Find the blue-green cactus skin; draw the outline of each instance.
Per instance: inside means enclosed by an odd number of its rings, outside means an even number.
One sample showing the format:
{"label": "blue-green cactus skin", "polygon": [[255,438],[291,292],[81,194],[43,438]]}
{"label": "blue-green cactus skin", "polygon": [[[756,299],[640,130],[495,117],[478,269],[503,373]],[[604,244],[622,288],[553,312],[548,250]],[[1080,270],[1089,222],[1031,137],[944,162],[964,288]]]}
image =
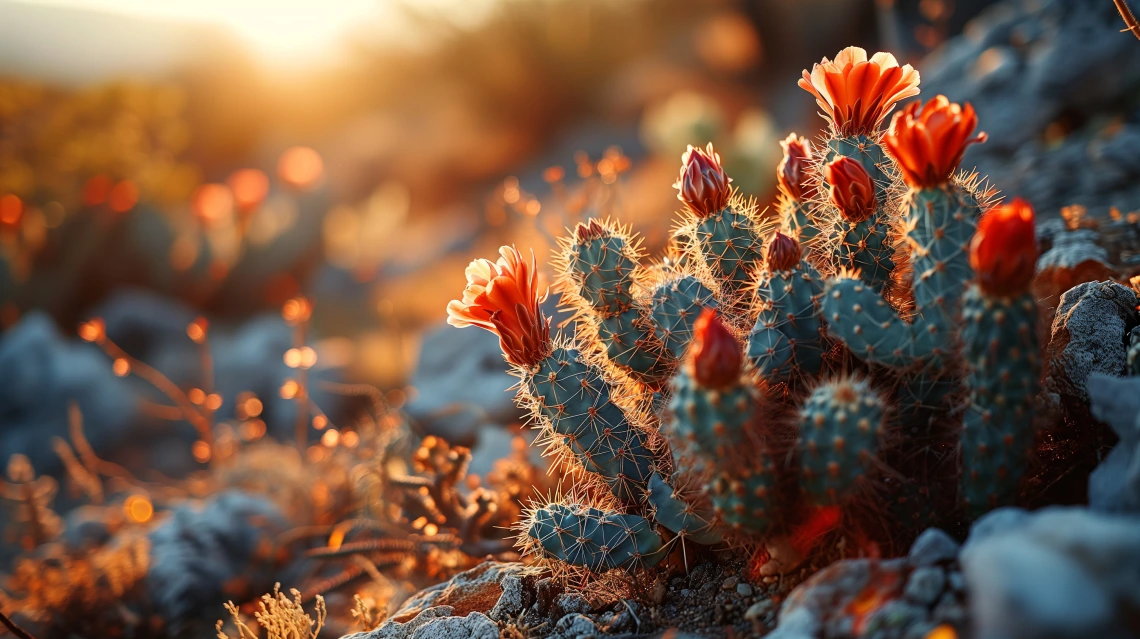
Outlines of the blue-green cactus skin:
{"label": "blue-green cactus skin", "polygon": [[963,301],[963,322],[961,335],[970,391],[970,406],[964,418],[961,442],[963,468],[960,495],[970,515],[975,518],[995,507],[1012,505],[1017,493],[1018,483],[1027,468],[1029,452],[1033,443],[1033,402],[1039,390],[1041,367],[1036,329],[1037,307],[1033,296],[1027,293],[1013,298],[996,298],[985,295],[976,285],[971,285]]}
{"label": "blue-green cactus skin", "polygon": [[777,481],[771,461],[764,455],[752,469],[741,471],[727,471],[720,473],[710,486],[711,499],[717,518],[732,530],[758,535],[762,535],[768,532],[776,522],[777,514]]}
{"label": "blue-green cactus skin", "polygon": [[573,254],[569,261],[569,271],[578,284],[580,296],[599,313],[606,315],[623,313],[633,306],[632,292],[637,264],[631,257],[625,239],[620,236],[607,233],[601,237],[584,242],[574,244],[572,248]]}
{"label": "blue-green cactus skin", "polygon": [[964,282],[973,280],[973,272],[968,259],[968,249],[980,210],[973,197],[952,185],[915,191],[910,194],[907,235],[912,247],[913,287],[916,314],[913,322],[904,321],[882,297],[860,280],[844,277],[830,281],[821,304],[831,334],[841,339],[857,357],[870,362],[895,367],[912,367],[900,394],[900,404],[904,411],[920,407],[938,407],[954,388],[954,381],[941,374],[946,368],[946,357],[954,348]]}
{"label": "blue-green cactus skin", "polygon": [[645,317],[640,309],[634,308],[621,313],[601,318],[598,322],[598,335],[605,346],[607,357],[637,380],[649,384],[656,384],[669,377],[677,358],[665,353],[654,334],[655,328],[649,318]]}
{"label": "blue-green cactus skin", "polygon": [[799,437],[797,443],[801,466],[800,485],[808,503],[821,506],[842,505],[857,491],[874,464],[885,428],[885,403],[864,379],[843,379],[822,384],[815,389],[803,404],[799,417]]}
{"label": "blue-green cactus skin", "polygon": [[824,348],[821,330],[825,327],[820,312],[819,301],[823,294],[823,279],[813,267],[802,259],[794,269],[766,273],[759,288],[759,296],[768,300],[749,336],[747,355],[759,374],[766,379],[778,382],[786,382],[798,377],[817,376],[822,369]]}
{"label": "blue-green cactus skin", "polygon": [[891,182],[883,168],[889,165],[890,161],[881,145],[873,138],[866,136],[857,136],[832,138],[828,143],[828,152],[825,159],[824,165],[832,162],[840,156],[848,157],[860,163],[877,186],[876,191],[877,197],[881,202],[885,199],[886,194],[882,186]]}
{"label": "blue-green cactus skin", "polygon": [[858,269],[862,280],[868,284],[877,292],[881,293],[890,282],[895,266],[893,259],[894,248],[889,223],[881,207],[867,219],[857,223],[853,223],[841,217],[838,222],[840,240],[836,248],[836,257],[839,264],[849,269]]}
{"label": "blue-green cactus skin", "polygon": [[697,278],[690,275],[685,275],[668,281],[658,286],[653,293],[652,300],[651,320],[657,338],[672,359],[679,359],[686,352],[693,336],[693,327],[703,308],[717,308],[717,302],[712,291]]}
{"label": "blue-green cactus skin", "polygon": [[684,367],[674,378],[672,384],[673,392],[669,402],[669,410],[673,416],[669,425],[674,436],[673,441],[694,458],[695,464],[714,463],[717,458],[723,459],[743,442],[747,425],[755,420],[758,412],[758,398],[756,390],[751,383],[739,382],[726,389],[708,389],[699,385]]}
{"label": "blue-green cactus skin", "polygon": [[755,269],[763,262],[762,240],[753,220],[746,212],[731,204],[720,212],[699,221],[695,230],[696,238],[702,257],[714,276],[732,297],[742,295],[752,283]]}
{"label": "blue-green cactus skin", "polygon": [[632,570],[654,566],[664,557],[662,540],[645,518],[636,515],[615,513],[577,504],[552,503],[533,512],[527,535],[538,544],[547,555],[572,565],[583,567],[598,573],[614,569]]}
{"label": "blue-green cactus skin", "polygon": [[636,503],[642,498],[653,467],[653,455],[646,445],[646,435],[630,424],[621,408],[612,402],[610,387],[596,368],[587,364],[576,350],[560,347],[539,363],[538,370],[526,380],[529,392],[537,401],[541,415],[548,420],[553,431],[569,448],[587,471],[599,474],[622,503]]}
{"label": "blue-green cactus skin", "polygon": [[818,241],[817,239],[820,235],[820,230],[818,226],[810,216],[810,205],[797,199],[785,198],[780,205],[781,231],[796,240],[801,246],[809,248],[814,246]]}
{"label": "blue-green cactus skin", "polygon": [[714,545],[723,541],[722,535],[712,527],[711,517],[700,513],[690,501],[678,497],[672,487],[658,474],[654,473],[649,482],[648,502],[652,509],[653,519],[666,529],[695,543],[705,545]]}

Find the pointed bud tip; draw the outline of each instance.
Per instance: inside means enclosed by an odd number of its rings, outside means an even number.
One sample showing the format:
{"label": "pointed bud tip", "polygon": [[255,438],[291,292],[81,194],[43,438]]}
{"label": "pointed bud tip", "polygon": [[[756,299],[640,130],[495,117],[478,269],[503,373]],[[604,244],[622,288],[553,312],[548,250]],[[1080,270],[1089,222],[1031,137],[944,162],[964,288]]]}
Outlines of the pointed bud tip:
{"label": "pointed bud tip", "polygon": [[683,155],[680,176],[674,187],[678,189],[678,197],[693,213],[702,218],[711,216],[723,210],[727,205],[731,192],[729,186],[730,182],[711,143],[705,149],[690,146]]}
{"label": "pointed bud tip", "polygon": [[875,185],[867,171],[860,162],[848,157],[842,156],[825,166],[825,178],[830,186],[829,198],[832,204],[837,207],[844,218],[851,222],[856,223],[866,220],[873,214],[876,204]]}
{"label": "pointed bud tip", "polygon": [[772,271],[780,271],[794,269],[799,263],[802,256],[802,249],[796,239],[777,231],[769,243],[766,257],[768,269]]}

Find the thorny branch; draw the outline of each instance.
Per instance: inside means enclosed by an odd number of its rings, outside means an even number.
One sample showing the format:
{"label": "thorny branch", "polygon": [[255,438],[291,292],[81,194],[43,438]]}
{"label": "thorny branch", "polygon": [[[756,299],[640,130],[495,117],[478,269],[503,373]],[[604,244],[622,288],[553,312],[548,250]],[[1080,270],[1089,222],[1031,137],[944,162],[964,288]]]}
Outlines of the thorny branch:
{"label": "thorny branch", "polygon": [[0,612],[0,623],[10,632],[19,639],[34,639],[34,637],[18,626],[7,616],[2,612]]}
{"label": "thorny branch", "polygon": [[1114,0],[1117,9],[1120,13],[1127,27],[1124,31],[1130,32],[1140,40],[1140,22],[1134,14],[1125,0]]}

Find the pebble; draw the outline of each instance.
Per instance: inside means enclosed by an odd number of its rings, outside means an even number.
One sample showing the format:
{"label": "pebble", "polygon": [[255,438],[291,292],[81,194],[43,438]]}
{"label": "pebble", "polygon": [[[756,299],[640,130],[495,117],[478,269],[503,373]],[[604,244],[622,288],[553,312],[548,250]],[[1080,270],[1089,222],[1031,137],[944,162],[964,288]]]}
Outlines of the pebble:
{"label": "pebble", "polygon": [[948,533],[936,528],[929,528],[919,536],[912,546],[908,555],[908,562],[915,566],[928,566],[943,562],[954,560],[957,556],[960,546]]}
{"label": "pebble", "polygon": [[745,619],[752,621],[757,621],[766,617],[775,610],[775,603],[770,599],[763,599],[751,605],[746,611],[744,615]]}
{"label": "pebble", "polygon": [[941,594],[945,584],[945,578],[943,572],[940,568],[932,566],[918,568],[912,572],[906,584],[904,592],[905,597],[913,602],[929,606],[934,604]]}
{"label": "pebble", "polygon": [[736,591],[739,595],[747,597],[752,595],[753,591],[750,585],[745,583],[741,583],[736,586]]}
{"label": "pebble", "polygon": [[682,588],[681,591],[681,596],[684,597],[690,597],[693,595],[693,591],[688,589],[689,588]]}
{"label": "pebble", "polygon": [[736,576],[730,576],[725,579],[721,585],[722,589],[727,590],[731,590],[736,587],[739,582],[739,578]]}

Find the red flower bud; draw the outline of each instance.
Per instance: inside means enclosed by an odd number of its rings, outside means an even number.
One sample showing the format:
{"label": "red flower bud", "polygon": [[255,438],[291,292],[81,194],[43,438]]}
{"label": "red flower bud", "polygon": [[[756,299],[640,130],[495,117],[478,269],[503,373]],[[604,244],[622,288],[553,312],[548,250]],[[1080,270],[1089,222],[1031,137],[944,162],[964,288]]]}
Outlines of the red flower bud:
{"label": "red flower bud", "polygon": [[809,140],[792,133],[785,140],[781,141],[784,155],[777,169],[777,176],[781,192],[786,196],[793,199],[804,200],[808,165],[812,157],[812,146]]}
{"label": "red flower bud", "polygon": [[682,166],[680,176],[674,187],[679,190],[678,199],[685,203],[692,212],[702,218],[717,214],[726,207],[730,196],[729,179],[721,166],[719,156],[714,150],[710,142],[705,150],[690,145],[682,157]]}
{"label": "red flower bud", "polygon": [[801,248],[798,242],[793,238],[777,231],[768,246],[766,259],[769,271],[779,271],[792,269],[799,264],[802,254]]}
{"label": "red flower bud", "polygon": [[907,184],[916,189],[938,186],[949,181],[961,162],[967,147],[971,144],[985,142],[986,133],[973,134],[977,124],[977,116],[969,102],[963,106],[950,102],[945,96],[939,95],[923,105],[917,101],[912,103],[894,117],[889,130],[883,138],[883,144],[896,160]]}
{"label": "red flower bud", "polygon": [[712,389],[721,389],[729,387],[738,381],[742,365],[742,349],[735,337],[719,319],[715,310],[706,308],[695,323],[693,341],[689,348],[688,361],[691,375],[700,386]]}
{"label": "red flower bud", "polygon": [[868,173],[858,161],[842,155],[825,167],[825,179],[830,185],[830,200],[840,211],[844,218],[853,223],[858,223],[870,217],[875,209],[875,186]]}
{"label": "red flower bud", "polygon": [[1018,198],[1009,203],[998,206],[985,213],[980,219],[970,247],[970,262],[976,273],[979,287],[987,295],[998,297],[1008,297],[1024,293],[1028,288],[1036,269],[1037,253],[1035,229],[1035,213],[1028,203]]}

